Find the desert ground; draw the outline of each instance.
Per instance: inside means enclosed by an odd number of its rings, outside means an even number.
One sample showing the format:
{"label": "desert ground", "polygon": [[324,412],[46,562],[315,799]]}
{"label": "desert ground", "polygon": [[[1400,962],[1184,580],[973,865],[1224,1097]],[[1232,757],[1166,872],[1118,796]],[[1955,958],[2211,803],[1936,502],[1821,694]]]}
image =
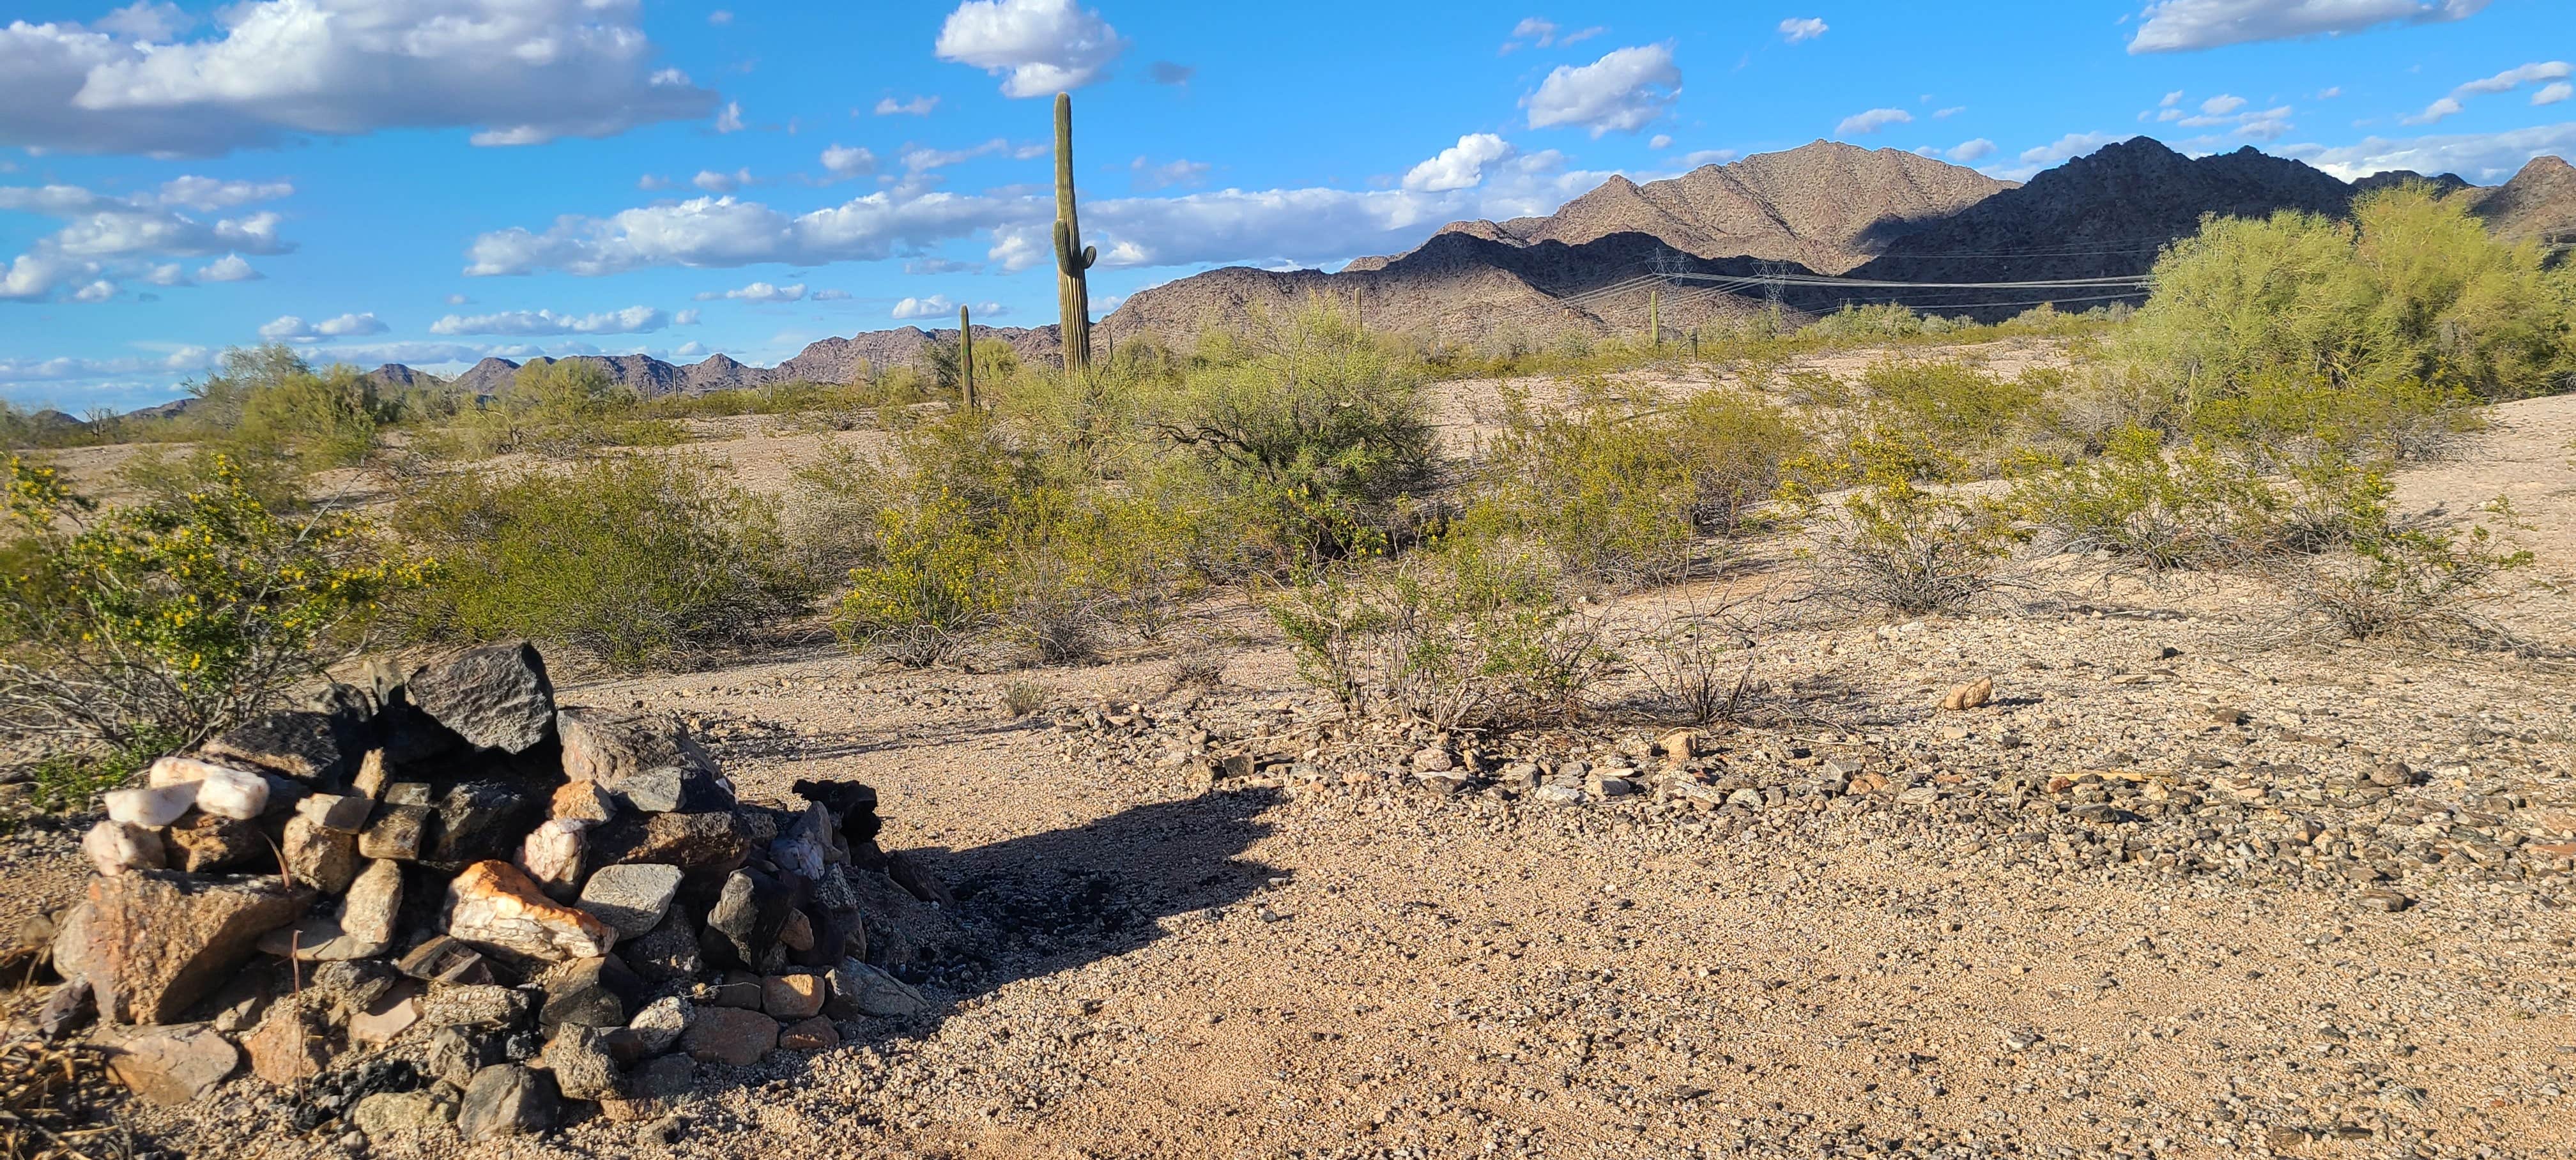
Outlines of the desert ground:
{"label": "desert ground", "polygon": [[[1217,684],[1175,682],[1172,658],[1148,649],[1093,666],[991,673],[879,671],[823,643],[707,672],[558,677],[564,703],[672,709],[701,733],[744,797],[789,800],[795,779],[860,780],[881,791],[885,848],[913,852],[957,894],[957,904],[923,918],[925,1014],[845,1023],[843,1046],[708,1072],[677,1119],[638,1126],[593,1118],[506,1145],[292,1130],[284,1096],[244,1076],[208,1105],[127,1112],[149,1145],[194,1157],[415,1156],[1357,1157],[1815,1155],[2541,1157],[2576,1155],[2576,769],[2576,608],[2565,592],[2576,571],[2576,396],[2505,404],[2457,455],[2400,474],[2403,501],[2457,511],[2505,494],[2538,561],[2491,614],[2532,646],[2521,653],[2314,645],[2285,632],[2282,596],[2242,578],[2142,582],[2078,557],[2039,562],[1987,613],[1935,622],[1848,619],[1804,601],[1794,543],[1761,544],[1698,588],[1650,599],[1740,601],[1761,723],[1701,729],[1690,753],[1717,768],[1717,801],[1652,791],[1668,725],[1612,713],[1581,729],[1488,738],[1349,730],[1238,600],[1200,610],[1209,632],[1238,631]],[[0,898],[18,912],[62,905],[80,880],[72,832],[31,827],[8,839]],[[775,488],[818,444],[743,420],[739,437],[695,445]],[[1452,442],[1473,438],[1481,388],[1446,387],[1441,421]],[[1434,748],[1483,775],[1455,792],[1406,768]],[[1259,776],[1209,780],[1201,756],[1275,756]],[[1945,691],[1982,677],[1995,683],[1986,708],[1939,712]],[[1002,691],[1034,680],[1050,706],[1015,718]],[[1603,798],[1598,778],[1632,768],[1638,793]],[[76,474],[115,453],[76,452]]]}

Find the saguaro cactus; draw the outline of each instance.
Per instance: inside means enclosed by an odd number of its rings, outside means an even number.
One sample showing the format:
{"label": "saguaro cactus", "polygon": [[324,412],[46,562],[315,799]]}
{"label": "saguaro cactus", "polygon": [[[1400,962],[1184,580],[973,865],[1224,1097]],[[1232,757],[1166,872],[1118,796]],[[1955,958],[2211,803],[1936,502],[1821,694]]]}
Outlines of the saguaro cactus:
{"label": "saguaro cactus", "polygon": [[969,308],[961,304],[958,311],[960,333],[959,348],[959,373],[962,408],[973,411],[977,405],[975,392],[971,328]]}
{"label": "saguaro cactus", "polygon": [[1074,180],[1070,94],[1059,92],[1054,107],[1057,218],[1052,231],[1059,273],[1060,335],[1065,369],[1070,373],[1088,366],[1089,358],[1087,271],[1097,260],[1096,248],[1083,246],[1079,229]]}

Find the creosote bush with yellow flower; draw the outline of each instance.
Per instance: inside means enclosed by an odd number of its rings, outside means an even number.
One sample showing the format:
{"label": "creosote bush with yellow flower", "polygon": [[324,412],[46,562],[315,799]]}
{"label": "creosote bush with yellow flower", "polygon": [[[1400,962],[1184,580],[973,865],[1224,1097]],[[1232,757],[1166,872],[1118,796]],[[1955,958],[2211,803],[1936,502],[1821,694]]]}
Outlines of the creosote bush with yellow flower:
{"label": "creosote bush with yellow flower", "polygon": [[213,455],[193,487],[143,503],[105,511],[67,486],[55,471],[8,455],[7,540],[0,544],[0,732],[75,751],[126,751],[194,742],[236,720],[363,645],[388,600],[423,586],[430,568],[389,543],[379,526],[334,510],[282,513],[256,495],[229,456]]}

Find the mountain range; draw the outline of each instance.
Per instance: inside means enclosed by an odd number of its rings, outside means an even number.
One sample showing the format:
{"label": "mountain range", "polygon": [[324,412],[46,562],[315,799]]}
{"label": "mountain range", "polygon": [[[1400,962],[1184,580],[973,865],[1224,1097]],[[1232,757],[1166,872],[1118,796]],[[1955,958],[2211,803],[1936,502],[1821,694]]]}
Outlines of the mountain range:
{"label": "mountain range", "polygon": [[[2476,187],[2451,174],[2382,173],[2349,183],[2301,162],[2248,149],[2193,159],[2145,137],[2109,145],[2014,184],[1918,154],[1821,141],[1641,184],[1616,176],[1545,217],[1451,223],[1405,254],[1355,259],[1337,272],[1221,267],[1136,292],[1097,324],[1096,346],[1145,338],[1181,346],[1206,327],[1238,325],[1251,313],[1289,311],[1316,296],[1350,305],[1369,326],[1442,341],[1543,343],[1566,331],[1596,334],[1642,330],[1651,302],[1668,328],[1763,309],[1760,293],[1708,286],[1707,280],[1777,272],[1903,283],[1999,283],[2142,275],[2163,247],[2194,232],[2205,215],[2262,216],[2284,209],[2342,215],[2360,193],[2407,180],[2429,181],[2511,240],[2576,241],[2576,169],[2556,156],[2537,157],[2504,186]],[[907,326],[818,341],[775,368],[752,367],[720,354],[685,367],[642,355],[586,356],[640,394],[695,393],[790,381],[851,382],[867,368],[910,364],[946,332]],[[2076,310],[2138,292],[1833,285],[1783,288],[1782,307],[1810,314],[1849,303],[1899,301],[1919,309],[1999,319],[2049,299]],[[977,339],[1003,341],[1032,363],[1057,357],[1057,328],[976,327]],[[503,387],[522,364],[488,357],[453,381],[481,395]],[[390,386],[415,385],[427,376],[391,363],[370,374]]]}

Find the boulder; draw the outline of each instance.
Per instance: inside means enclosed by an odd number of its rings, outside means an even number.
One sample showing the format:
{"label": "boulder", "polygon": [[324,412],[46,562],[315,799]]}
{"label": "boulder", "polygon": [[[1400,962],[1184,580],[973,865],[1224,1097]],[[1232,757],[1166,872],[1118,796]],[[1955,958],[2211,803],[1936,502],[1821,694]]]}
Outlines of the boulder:
{"label": "boulder", "polygon": [[603,1042],[602,1033],[598,1028],[584,1025],[566,1025],[556,1030],[543,1049],[541,1060],[554,1079],[561,1094],[566,1098],[593,1101],[617,1094],[621,1085],[621,1077]]}
{"label": "boulder", "polygon": [[203,1024],[156,1027],[109,1045],[106,1064],[112,1075],[146,1102],[164,1105],[184,1104],[204,1097],[240,1065],[240,1052],[226,1038]]}
{"label": "boulder", "polygon": [[205,743],[201,749],[207,756],[272,770],[309,783],[336,782],[351,772],[357,740],[347,718],[318,711],[288,710],[256,716]]}
{"label": "boulder", "polygon": [[296,803],[295,810],[297,815],[328,831],[356,835],[364,830],[376,803],[369,797],[357,794],[342,795],[312,795]]}
{"label": "boulder", "polygon": [[203,814],[226,819],[249,820],[259,818],[269,807],[270,784],[258,774],[212,766],[196,781],[195,807]]}
{"label": "boulder", "polygon": [[757,971],[770,972],[784,965],[786,949],[778,939],[795,907],[796,892],[784,882],[753,870],[737,870],[728,875],[705,923],[708,930],[723,939],[722,946],[709,949],[730,950],[741,965]]}
{"label": "boulder", "polygon": [[505,1032],[519,1030],[530,1025],[536,1009],[535,996],[529,991],[493,984],[460,984],[432,983],[423,999],[423,1018],[434,1026],[459,1025],[484,1030]]}
{"label": "boulder", "polygon": [[371,823],[360,833],[358,844],[358,854],[370,859],[417,860],[422,854],[433,813],[427,806],[412,804],[385,804],[376,809]]}
{"label": "boulder", "polygon": [[100,822],[84,835],[81,848],[99,875],[112,877],[134,870],[160,869],[166,865],[166,850],[161,835],[152,828],[111,819]]}
{"label": "boulder", "polygon": [[462,1089],[470,1083],[473,1075],[485,1067],[501,1062],[500,1044],[497,1038],[466,1025],[443,1025],[433,1030],[428,1041],[423,1069],[434,1078]]}
{"label": "boulder", "polygon": [[837,1028],[830,1019],[817,1015],[797,1022],[782,1030],[778,1042],[779,1048],[790,1050],[825,1050],[839,1046],[841,1041]]}
{"label": "boulder", "polygon": [[522,753],[538,745],[554,732],[553,690],[537,650],[524,641],[464,649],[433,660],[414,672],[405,686],[409,704],[474,747]]}
{"label": "boulder", "polygon": [[344,896],[340,921],[341,928],[351,937],[381,945],[389,945],[395,938],[405,886],[400,867],[395,861],[368,861],[365,870],[355,876]]}
{"label": "boulder", "polygon": [[447,1128],[455,1122],[459,1111],[456,1102],[441,1090],[433,1088],[402,1092],[377,1092],[362,1097],[355,1103],[346,1117],[349,1123],[371,1141],[383,1140],[406,1132],[436,1132]]}
{"label": "boulder", "polygon": [[607,822],[616,815],[616,802],[593,781],[575,780],[557,788],[551,797],[549,816],[556,819],[597,823]]}
{"label": "boulder", "polygon": [[[253,866],[270,853],[267,839],[255,822],[197,811],[163,833],[169,867],[195,875]],[[261,869],[274,868],[274,861]]]}
{"label": "boulder", "polygon": [[326,894],[337,895],[346,892],[358,873],[357,834],[328,828],[301,812],[287,822],[279,848],[287,872],[297,881],[310,884]]}
{"label": "boulder", "polygon": [[116,790],[103,795],[105,807],[110,821],[141,827],[157,827],[169,825],[194,806],[197,789],[195,781],[173,785]]}
{"label": "boulder", "polygon": [[288,887],[271,876],[193,877],[167,871],[140,871],[92,880],[79,918],[64,928],[76,943],[67,959],[58,937],[57,966],[67,963],[95,988],[102,1013],[113,1022],[168,1023],[189,1005],[221,985],[254,951],[260,936],[300,918],[315,896],[308,887]]}
{"label": "boulder", "polygon": [[550,972],[545,982],[545,994],[539,1013],[539,1026],[549,1031],[564,1025],[611,1028],[624,1026],[631,1002],[640,997],[644,989],[641,981],[616,958],[594,957],[567,963]]}
{"label": "boulder", "polygon": [[585,858],[584,832],[592,823],[562,819],[548,819],[530,831],[520,847],[515,863],[550,897],[560,901],[573,897],[580,888]]}
{"label": "boulder", "polygon": [[559,1100],[553,1083],[547,1075],[518,1064],[497,1064],[478,1071],[466,1087],[458,1114],[458,1132],[468,1144],[511,1136],[533,1134],[554,1126],[559,1112]]}
{"label": "boulder", "polygon": [[252,1073],[269,1084],[283,1088],[292,1087],[325,1071],[329,1065],[333,1054],[327,1038],[328,1027],[312,1006],[299,1002],[272,1003],[265,1018],[243,1041],[242,1047],[249,1058]]}
{"label": "boulder", "polygon": [[663,863],[677,866],[688,872],[714,872],[739,866],[751,844],[741,817],[728,811],[642,814],[624,813],[591,832],[588,852],[594,867],[626,863]]}
{"label": "boulder", "polygon": [[696,1081],[696,1065],[688,1056],[673,1054],[645,1060],[626,1076],[620,1092],[602,1097],[599,1102],[603,1117],[614,1122],[629,1123],[659,1120],[671,1114],[694,1089]]}
{"label": "boulder", "polygon": [[418,993],[418,985],[406,981],[389,990],[348,1019],[346,1028],[351,1045],[362,1047],[391,1042],[422,1020],[424,1005]]}
{"label": "boulder", "polygon": [[362,939],[347,933],[339,919],[322,915],[309,915],[288,927],[269,932],[259,940],[259,950],[270,955],[305,962],[346,962],[377,957],[388,949],[385,942]]}
{"label": "boulder", "polygon": [[437,869],[456,871],[473,862],[510,858],[519,853],[522,837],[536,821],[545,800],[507,781],[488,779],[454,785],[436,803],[437,824],[433,844],[420,860]]}
{"label": "boulder", "polygon": [[732,803],[716,782],[717,766],[676,719],[666,714],[614,712],[574,706],[560,711],[557,721],[562,742],[564,774],[573,781],[590,781],[629,808],[649,812],[723,809]]}
{"label": "boulder", "polygon": [[824,977],[810,974],[772,975],[763,980],[763,1009],[772,1016],[782,1021],[800,1020],[814,1016],[821,1011],[827,996],[828,987]]}
{"label": "boulder", "polygon": [[776,1020],[757,1011],[734,1008],[701,1008],[681,1038],[688,1055],[700,1062],[744,1067],[756,1063],[776,1047],[780,1027]]}
{"label": "boulder", "polygon": [[844,959],[831,974],[832,1004],[839,1012],[885,1018],[910,1017],[927,1008],[928,1003],[918,990],[875,967],[855,959]]}
{"label": "boulder", "polygon": [[648,1056],[659,1055],[670,1050],[680,1039],[695,1017],[696,1009],[687,999],[679,996],[667,996],[650,1003],[628,1023],[627,1028],[640,1054]]}
{"label": "boulder", "polygon": [[621,938],[616,951],[636,974],[654,984],[683,982],[694,979],[704,970],[705,962],[698,936],[683,907],[674,905],[652,931],[630,942]]}
{"label": "boulder", "polygon": [[678,866],[648,863],[629,863],[603,867],[591,875],[581,890],[578,906],[617,933],[620,939],[641,938],[660,924],[676,895],[683,873]]}
{"label": "boulder", "polygon": [[525,875],[506,862],[486,860],[471,864],[449,887],[446,906],[447,934],[482,948],[522,959],[552,962],[605,956],[616,935],[595,917],[551,901]]}

